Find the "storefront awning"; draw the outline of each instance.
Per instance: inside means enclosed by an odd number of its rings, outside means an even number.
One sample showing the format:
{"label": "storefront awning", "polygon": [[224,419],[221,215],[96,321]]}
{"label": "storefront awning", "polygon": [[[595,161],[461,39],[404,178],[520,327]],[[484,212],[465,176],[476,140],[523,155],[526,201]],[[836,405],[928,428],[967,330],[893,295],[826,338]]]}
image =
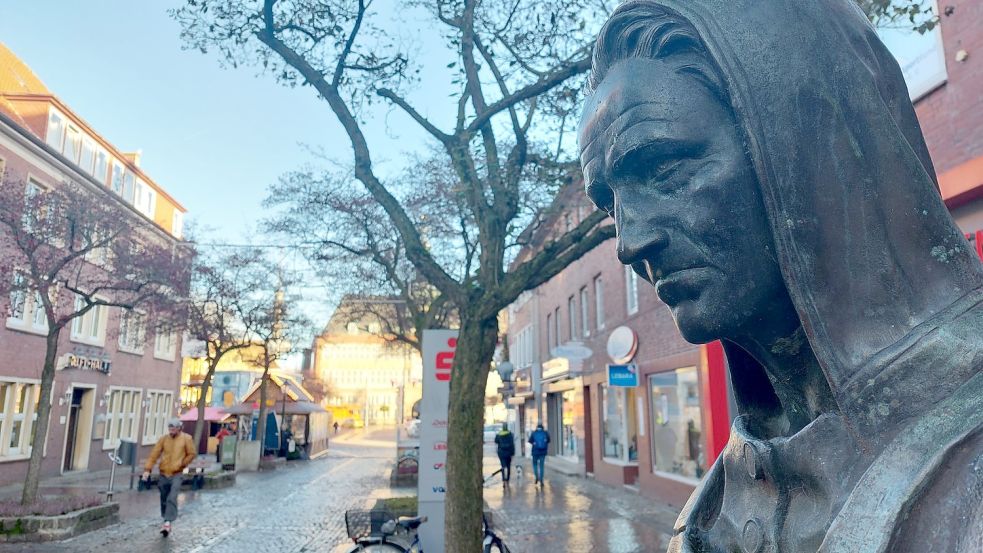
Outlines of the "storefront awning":
{"label": "storefront awning", "polygon": [[[209,407],[205,406],[204,421],[215,422],[223,422],[231,416],[223,409],[216,407]],[[192,422],[198,420],[198,409],[193,407],[181,415],[180,420],[183,422]]]}

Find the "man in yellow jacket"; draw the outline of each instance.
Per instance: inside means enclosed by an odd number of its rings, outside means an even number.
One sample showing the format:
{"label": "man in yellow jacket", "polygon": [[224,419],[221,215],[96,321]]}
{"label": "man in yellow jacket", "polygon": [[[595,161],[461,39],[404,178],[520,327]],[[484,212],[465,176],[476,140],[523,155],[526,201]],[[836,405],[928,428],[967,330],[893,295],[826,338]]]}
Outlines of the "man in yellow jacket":
{"label": "man in yellow jacket", "polygon": [[160,460],[158,485],[160,493],[161,516],[165,519],[160,533],[166,538],[171,531],[171,523],[177,518],[177,499],[182,483],[182,471],[197,457],[192,437],[188,434],[181,431],[182,425],[180,419],[174,418],[168,422],[168,433],[160,438],[154,447],[145,465],[143,479],[147,480],[154,465]]}

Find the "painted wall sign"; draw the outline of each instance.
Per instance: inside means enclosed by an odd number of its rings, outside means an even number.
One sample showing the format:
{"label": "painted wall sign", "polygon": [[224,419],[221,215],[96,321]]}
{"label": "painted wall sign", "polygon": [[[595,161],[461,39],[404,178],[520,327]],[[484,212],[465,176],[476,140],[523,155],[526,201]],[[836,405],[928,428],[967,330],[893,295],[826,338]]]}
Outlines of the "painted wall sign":
{"label": "painted wall sign", "polygon": [[424,330],[422,337],[423,371],[422,396],[420,403],[420,471],[418,475],[418,509],[420,516],[428,516],[428,522],[420,527],[419,536],[425,551],[444,551],[444,515],[446,487],[447,436],[449,387],[452,367],[457,345],[457,331],[447,330]]}
{"label": "painted wall sign", "polygon": [[612,387],[637,387],[639,384],[639,378],[637,365],[633,364],[610,364],[607,366],[608,378],[608,385]]}

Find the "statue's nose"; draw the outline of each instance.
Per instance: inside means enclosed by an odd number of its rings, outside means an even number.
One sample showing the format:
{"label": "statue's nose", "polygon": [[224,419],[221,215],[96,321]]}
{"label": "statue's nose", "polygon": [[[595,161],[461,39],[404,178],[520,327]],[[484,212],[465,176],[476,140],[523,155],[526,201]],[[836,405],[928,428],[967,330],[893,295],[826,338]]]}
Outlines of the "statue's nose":
{"label": "statue's nose", "polygon": [[652,225],[641,224],[638,220],[631,217],[616,217],[617,241],[617,253],[619,261],[626,265],[632,265],[652,260],[656,256],[668,245],[668,235],[664,230]]}

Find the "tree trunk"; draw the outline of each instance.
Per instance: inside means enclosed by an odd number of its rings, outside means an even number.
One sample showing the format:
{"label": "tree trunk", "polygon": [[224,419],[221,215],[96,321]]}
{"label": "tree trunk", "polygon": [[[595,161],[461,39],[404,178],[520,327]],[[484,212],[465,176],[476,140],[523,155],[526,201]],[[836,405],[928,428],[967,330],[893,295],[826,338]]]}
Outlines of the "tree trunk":
{"label": "tree trunk", "polygon": [[48,432],[51,407],[52,390],[56,367],[55,368],[61,327],[49,332],[46,338],[46,352],[41,377],[40,393],[36,410],[37,420],[32,429],[31,443],[32,449],[22,495],[21,504],[30,505],[37,501],[44,442]]}
{"label": "tree trunk", "polygon": [[462,313],[462,325],[458,339],[450,388],[448,411],[448,447],[445,534],[445,551],[480,551],[482,540],[481,519],[483,507],[483,436],[484,396],[488,372],[493,358],[498,336],[498,322],[496,317],[480,319]]}
{"label": "tree trunk", "polygon": [[257,430],[256,432],[257,438],[260,442],[261,452],[260,450],[261,459],[265,454],[265,437],[266,427],[267,409],[266,405],[267,399],[267,391],[268,369],[263,372],[260,385],[259,418],[257,424]]}
{"label": "tree trunk", "polygon": [[196,449],[198,449],[205,424],[205,411],[207,403],[207,393],[210,387],[217,363],[217,359],[215,363],[209,362],[209,366],[202,382],[201,389],[201,394],[197,404],[197,418],[194,431],[194,442]]}

